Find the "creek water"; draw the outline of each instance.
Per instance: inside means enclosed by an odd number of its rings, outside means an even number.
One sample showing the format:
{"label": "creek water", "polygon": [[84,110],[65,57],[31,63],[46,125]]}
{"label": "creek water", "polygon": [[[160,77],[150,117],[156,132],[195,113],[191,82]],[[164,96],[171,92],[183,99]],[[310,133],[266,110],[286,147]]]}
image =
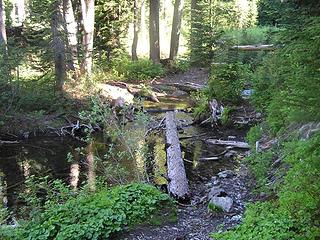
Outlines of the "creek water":
{"label": "creek water", "polygon": [[[37,177],[48,176],[49,180],[60,179],[73,188],[78,188],[84,182],[89,182],[100,176],[104,176],[110,184],[123,184],[132,181],[148,181],[158,185],[166,185],[165,175],[166,169],[165,146],[163,136],[158,134],[151,136],[147,144],[149,156],[146,161],[137,154],[133,159],[120,154],[110,157],[110,144],[101,141],[102,137],[98,134],[90,145],[75,140],[70,137],[44,137],[27,139],[19,143],[8,146],[0,146],[0,200],[2,205],[16,211],[22,203],[17,196],[25,190],[25,181],[33,175]],[[234,164],[233,160],[223,158],[217,161],[201,161],[200,158],[220,154],[225,149],[208,145],[201,139],[188,137],[198,135],[208,137],[222,137],[208,128],[204,128],[190,125],[193,117],[189,113],[178,111],[176,117],[180,125],[185,125],[180,130],[180,137],[186,137],[186,139],[181,141],[187,176],[191,185],[196,182],[207,180],[220,171],[231,168]],[[185,98],[161,99],[161,104],[145,103],[146,109],[161,113],[153,113],[153,117],[159,121],[164,115],[163,110],[186,109],[192,106],[190,100]],[[96,165],[95,160],[99,158],[105,160]],[[124,152],[126,148],[122,146],[118,153]],[[139,136],[133,129],[131,135]],[[142,146],[144,138],[140,140]],[[140,141],[138,137],[135,141]]]}

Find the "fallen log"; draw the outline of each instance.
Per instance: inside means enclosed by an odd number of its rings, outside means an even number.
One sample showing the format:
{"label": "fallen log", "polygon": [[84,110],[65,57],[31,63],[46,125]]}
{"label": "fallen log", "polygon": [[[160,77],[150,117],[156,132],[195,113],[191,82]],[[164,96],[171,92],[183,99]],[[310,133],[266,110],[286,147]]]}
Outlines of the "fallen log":
{"label": "fallen log", "polygon": [[98,84],[97,87],[100,93],[100,95],[108,100],[112,106],[121,107],[123,107],[125,105],[132,105],[134,101],[134,97],[126,88],[122,88],[120,87],[107,84]]}
{"label": "fallen log", "polygon": [[251,149],[250,148],[249,144],[245,142],[233,141],[229,141],[214,139],[207,139],[206,142],[210,144],[224,146],[229,146],[237,148],[247,149]]}
{"label": "fallen log", "polygon": [[269,45],[241,45],[233,46],[229,49],[231,50],[248,51],[273,51],[277,48],[272,44],[267,44]]}
{"label": "fallen log", "polygon": [[165,121],[166,127],[166,153],[167,157],[168,177],[169,181],[168,186],[168,193],[178,200],[185,201],[189,199],[189,188],[183,161],[176,123],[175,122],[175,116],[173,111],[166,113],[166,117]]}
{"label": "fallen log", "polygon": [[187,92],[198,91],[204,88],[205,86],[203,85],[189,82],[185,82],[183,83],[163,83],[158,85],[161,85],[172,86],[177,88],[183,91]]}

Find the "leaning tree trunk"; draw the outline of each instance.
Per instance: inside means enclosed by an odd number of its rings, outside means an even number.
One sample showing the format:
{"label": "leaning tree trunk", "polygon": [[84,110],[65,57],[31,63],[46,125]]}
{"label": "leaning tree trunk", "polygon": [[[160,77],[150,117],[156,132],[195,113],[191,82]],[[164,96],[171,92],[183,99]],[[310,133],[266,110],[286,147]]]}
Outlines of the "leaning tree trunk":
{"label": "leaning tree trunk", "polygon": [[64,82],[66,78],[66,70],[65,51],[64,32],[61,32],[61,29],[66,29],[62,26],[64,25],[63,10],[63,5],[61,0],[58,0],[53,3],[53,10],[51,20],[52,42],[52,46],[54,55],[55,71],[56,87],[58,91],[61,91],[63,87]]}
{"label": "leaning tree trunk", "polygon": [[82,15],[83,23],[83,27],[84,33],[83,37],[84,59],[82,63],[82,70],[85,74],[87,78],[90,78],[92,73],[93,50],[94,25],[94,0],[81,0]]}
{"label": "leaning tree trunk", "polygon": [[176,125],[175,120],[174,112],[166,112],[166,147],[167,157],[168,179],[169,183],[168,184],[168,190],[171,195],[175,198],[179,200],[188,200],[189,196],[189,188],[183,161],[182,156],[178,133]]}
{"label": "leaning tree trunk", "polygon": [[150,0],[149,7],[150,10],[149,15],[149,29],[150,49],[150,60],[152,60],[154,64],[155,63],[159,63],[160,61],[160,49],[159,30],[159,0]]}
{"label": "leaning tree trunk", "polygon": [[139,6],[138,0],[134,0],[134,11],[133,9],[134,17],[134,34],[132,46],[132,59],[133,61],[137,61],[138,59],[137,52],[138,38],[140,29],[139,18]]}
{"label": "leaning tree trunk", "polygon": [[68,60],[68,68],[74,72],[74,77],[77,78],[79,69],[78,55],[78,51],[77,46],[78,46],[77,33],[77,23],[75,19],[75,16],[71,0],[63,0],[63,9],[66,26],[67,34],[67,38],[68,42],[67,46]]}
{"label": "leaning tree trunk", "polygon": [[170,53],[170,57],[168,57],[172,60],[176,58],[178,53],[179,41],[180,34],[181,28],[181,24],[183,12],[184,0],[177,0],[175,1],[174,10],[173,20],[172,27],[171,36]]}

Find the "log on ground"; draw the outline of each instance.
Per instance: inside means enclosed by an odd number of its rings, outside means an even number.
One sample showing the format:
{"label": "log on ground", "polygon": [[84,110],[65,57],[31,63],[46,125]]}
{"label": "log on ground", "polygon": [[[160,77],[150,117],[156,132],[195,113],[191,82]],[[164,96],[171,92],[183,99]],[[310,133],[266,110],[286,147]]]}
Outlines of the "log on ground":
{"label": "log on ground", "polygon": [[185,201],[189,199],[189,188],[183,161],[182,156],[178,133],[175,121],[175,117],[174,112],[167,112],[165,121],[166,125],[166,144],[167,162],[169,183],[168,184],[168,193],[178,200]]}
{"label": "log on ground", "polygon": [[229,49],[231,50],[248,51],[273,51],[277,48],[274,45],[270,44],[268,45],[241,45],[233,46]]}
{"label": "log on ground", "polygon": [[214,139],[207,139],[206,142],[210,144],[216,145],[227,146],[236,147],[234,148],[250,149],[250,148],[249,144],[245,142],[233,141],[229,141]]}

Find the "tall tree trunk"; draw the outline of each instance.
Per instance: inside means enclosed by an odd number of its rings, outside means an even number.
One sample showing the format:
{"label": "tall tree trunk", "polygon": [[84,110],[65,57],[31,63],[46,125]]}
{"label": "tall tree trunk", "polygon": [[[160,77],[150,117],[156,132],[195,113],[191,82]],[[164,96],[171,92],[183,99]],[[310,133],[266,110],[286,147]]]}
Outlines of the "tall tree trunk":
{"label": "tall tree trunk", "polygon": [[160,61],[160,52],[159,33],[159,0],[150,0],[149,6],[150,10],[149,15],[149,28],[150,48],[150,58],[153,62],[154,63],[159,63]]}
{"label": "tall tree trunk", "polygon": [[61,0],[56,0],[53,4],[53,9],[51,21],[51,28],[53,41],[52,42],[52,46],[54,55],[55,71],[56,87],[58,91],[61,91],[66,78],[66,68],[65,51],[64,32],[62,32],[62,29],[65,30],[64,26],[63,9],[63,5]]}
{"label": "tall tree trunk", "polygon": [[183,12],[184,0],[175,0],[174,8],[174,12],[172,25],[171,38],[170,50],[170,54],[169,58],[172,60],[176,58],[178,53],[179,44],[179,40],[181,28],[181,24]]}
{"label": "tall tree trunk", "polygon": [[198,0],[191,0],[191,20],[190,39],[190,53],[191,59],[193,59],[197,53],[194,50],[197,46],[196,40],[197,36],[196,37],[197,31],[196,32],[197,26],[197,24],[199,11]]}
{"label": "tall tree trunk", "polygon": [[138,60],[137,51],[138,37],[140,29],[139,18],[139,6],[138,0],[134,0],[134,11],[133,9],[134,17],[134,34],[132,46],[132,59],[133,61],[137,61]]}
{"label": "tall tree trunk", "polygon": [[3,49],[3,54],[6,55],[7,53],[7,37],[6,33],[5,18],[4,5],[4,1],[2,0],[0,0],[0,47],[2,51]]}
{"label": "tall tree trunk", "polygon": [[90,78],[92,73],[93,52],[93,48],[94,26],[95,13],[94,8],[94,0],[81,0],[82,15],[83,23],[83,28],[84,32],[83,39],[84,55],[84,59],[82,63],[82,70],[86,75],[87,78]]}
{"label": "tall tree trunk", "polygon": [[63,0],[63,7],[64,17],[66,25],[68,43],[67,45],[68,49],[67,50],[67,54],[68,66],[70,70],[74,71],[74,77],[77,78],[79,69],[78,55],[78,51],[77,46],[78,46],[77,35],[77,23],[75,19],[75,16],[71,0]]}

